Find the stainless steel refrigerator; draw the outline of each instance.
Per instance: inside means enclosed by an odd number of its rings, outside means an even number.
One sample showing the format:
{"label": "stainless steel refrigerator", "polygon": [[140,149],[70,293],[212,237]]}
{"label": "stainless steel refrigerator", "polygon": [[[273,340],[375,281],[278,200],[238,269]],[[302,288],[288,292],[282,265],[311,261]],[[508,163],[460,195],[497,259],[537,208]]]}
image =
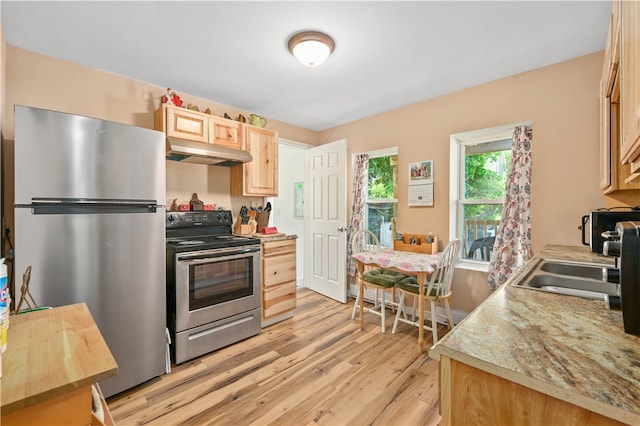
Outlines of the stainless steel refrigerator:
{"label": "stainless steel refrigerator", "polygon": [[16,292],[19,297],[23,273],[31,264],[30,291],[38,305],[52,307],[82,302],[86,303],[118,364],[119,374],[100,383],[104,395],[111,396],[164,373],[166,364],[165,271],[165,139],[162,132],[86,117],[22,106],[15,106],[15,260]]}

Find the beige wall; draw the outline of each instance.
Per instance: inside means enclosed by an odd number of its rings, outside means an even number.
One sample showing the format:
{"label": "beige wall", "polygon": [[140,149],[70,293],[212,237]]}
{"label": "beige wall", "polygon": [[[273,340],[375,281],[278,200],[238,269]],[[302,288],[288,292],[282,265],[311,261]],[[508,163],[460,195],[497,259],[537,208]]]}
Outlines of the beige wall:
{"label": "beige wall", "polygon": [[[6,75],[7,85],[3,132],[6,140],[5,146],[10,153],[9,164],[11,178],[6,181],[5,188],[8,194],[5,205],[13,205],[13,181],[12,174],[14,127],[13,106],[17,104],[37,107],[100,118],[153,129],[153,113],[160,105],[160,97],[165,93],[166,88],[85,67],[9,46],[6,57]],[[167,205],[175,198],[180,203],[188,203],[193,192],[197,193],[200,200],[238,211],[241,205],[250,201],[241,197],[232,198],[229,194],[230,177],[228,168],[167,161]],[[268,128],[279,132],[279,137],[316,145],[319,139],[316,132],[287,124],[268,118]],[[247,116],[251,112],[241,110],[183,93],[178,93],[186,104],[191,103],[198,106],[202,112],[209,106],[215,115],[222,116],[225,112],[235,118],[239,113]],[[13,209],[6,209],[7,223],[13,224]]]}
{"label": "beige wall", "polygon": [[[280,137],[313,145],[347,138],[349,154],[396,146],[399,150],[399,231],[435,232],[448,241],[449,134],[531,120],[534,126],[532,215],[534,251],[539,251],[545,243],[579,244],[580,235],[577,228],[581,216],[594,208],[623,204],[640,204],[640,192],[611,197],[601,196],[598,190],[598,86],[603,57],[602,52],[500,80],[382,114],[318,133],[269,119],[269,127],[279,132]],[[80,66],[5,45],[3,39],[2,74],[7,83],[1,112],[5,175],[12,176],[13,146],[13,105],[21,104],[85,115],[151,128],[153,124],[153,111],[158,107],[165,88]],[[201,200],[237,210],[246,199],[229,197],[229,172],[226,168],[167,162],[167,203],[174,198],[186,203],[193,192],[197,192]],[[407,163],[420,160],[434,160],[434,207],[408,208],[407,203]],[[488,295],[485,273],[456,270],[453,308],[469,312]],[[249,112],[180,93],[184,102],[211,108],[217,116],[226,112],[233,117]],[[2,206],[11,206],[13,199],[13,180],[4,179],[5,199]],[[4,208],[7,223],[12,226],[13,210]]]}
{"label": "beige wall", "polygon": [[[322,143],[347,138],[349,155],[376,149],[397,146],[399,154],[398,231],[424,233],[431,231],[441,236],[441,241],[449,241],[449,168],[450,134],[532,120],[533,124],[532,238],[534,253],[548,243],[579,245],[581,236],[578,228],[581,216],[596,208],[614,205],[640,205],[640,190],[614,197],[603,196],[598,191],[599,133],[598,89],[604,54],[600,52],[569,61],[517,75],[378,115],[322,132]],[[408,163],[422,160],[434,160],[434,207],[407,207]],[[453,308],[468,311],[487,296],[486,274],[456,269]]]}

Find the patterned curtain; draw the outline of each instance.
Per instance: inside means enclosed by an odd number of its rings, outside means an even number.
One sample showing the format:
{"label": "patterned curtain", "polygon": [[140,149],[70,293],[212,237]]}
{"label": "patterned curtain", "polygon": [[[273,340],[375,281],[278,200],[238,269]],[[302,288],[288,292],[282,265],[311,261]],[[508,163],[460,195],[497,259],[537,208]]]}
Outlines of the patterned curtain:
{"label": "patterned curtain", "polygon": [[510,170],[507,179],[505,193],[505,200],[488,271],[488,281],[490,292],[494,291],[523,266],[525,262],[532,257],[531,242],[531,222],[530,205],[532,158],[532,129],[525,126],[519,126],[514,129]]}
{"label": "patterned curtain", "polygon": [[353,203],[353,207],[347,233],[347,275],[352,276],[356,276],[357,262],[351,257],[352,253],[351,239],[353,234],[362,227],[364,221],[366,192],[368,187],[368,175],[367,177],[369,157],[366,153],[356,156],[353,173],[353,191],[352,195]]}

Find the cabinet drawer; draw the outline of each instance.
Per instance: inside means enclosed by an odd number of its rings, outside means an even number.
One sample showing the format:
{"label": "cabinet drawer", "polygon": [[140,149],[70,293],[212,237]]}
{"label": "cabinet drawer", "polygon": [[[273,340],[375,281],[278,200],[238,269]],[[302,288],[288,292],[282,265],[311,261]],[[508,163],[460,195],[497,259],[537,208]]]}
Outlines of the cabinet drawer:
{"label": "cabinet drawer", "polygon": [[209,129],[207,117],[200,113],[192,112],[182,108],[167,108],[167,127],[166,131],[167,135],[191,140],[201,142],[208,142],[208,135]]}
{"label": "cabinet drawer", "polygon": [[296,279],[296,257],[295,253],[291,253],[272,257],[264,260],[263,275],[263,283],[264,287],[267,287],[291,281],[295,283]]}
{"label": "cabinet drawer", "polygon": [[263,255],[266,257],[282,254],[289,253],[296,253],[296,239],[285,239],[287,240],[282,240],[266,242],[263,243]]}
{"label": "cabinet drawer", "polygon": [[296,306],[296,287],[294,281],[265,289],[263,293],[263,317],[268,318],[272,316],[277,315],[293,310]]}

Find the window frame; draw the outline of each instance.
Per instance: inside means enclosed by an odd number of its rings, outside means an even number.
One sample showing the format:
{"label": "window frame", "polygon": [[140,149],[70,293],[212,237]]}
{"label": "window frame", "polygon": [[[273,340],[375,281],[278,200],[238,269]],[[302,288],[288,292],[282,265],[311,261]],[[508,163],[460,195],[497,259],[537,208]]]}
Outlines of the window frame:
{"label": "window frame", "polygon": [[[462,239],[464,235],[463,226],[464,228],[463,206],[467,204],[504,204],[504,198],[499,203],[496,199],[484,200],[475,200],[467,203],[464,198],[465,164],[464,146],[487,143],[513,138],[513,129],[520,125],[532,126],[530,121],[464,132],[450,135],[450,178],[449,231],[450,239],[457,238]],[[460,257],[456,263],[456,267],[475,271],[488,272],[489,262],[475,259],[467,259]]]}

